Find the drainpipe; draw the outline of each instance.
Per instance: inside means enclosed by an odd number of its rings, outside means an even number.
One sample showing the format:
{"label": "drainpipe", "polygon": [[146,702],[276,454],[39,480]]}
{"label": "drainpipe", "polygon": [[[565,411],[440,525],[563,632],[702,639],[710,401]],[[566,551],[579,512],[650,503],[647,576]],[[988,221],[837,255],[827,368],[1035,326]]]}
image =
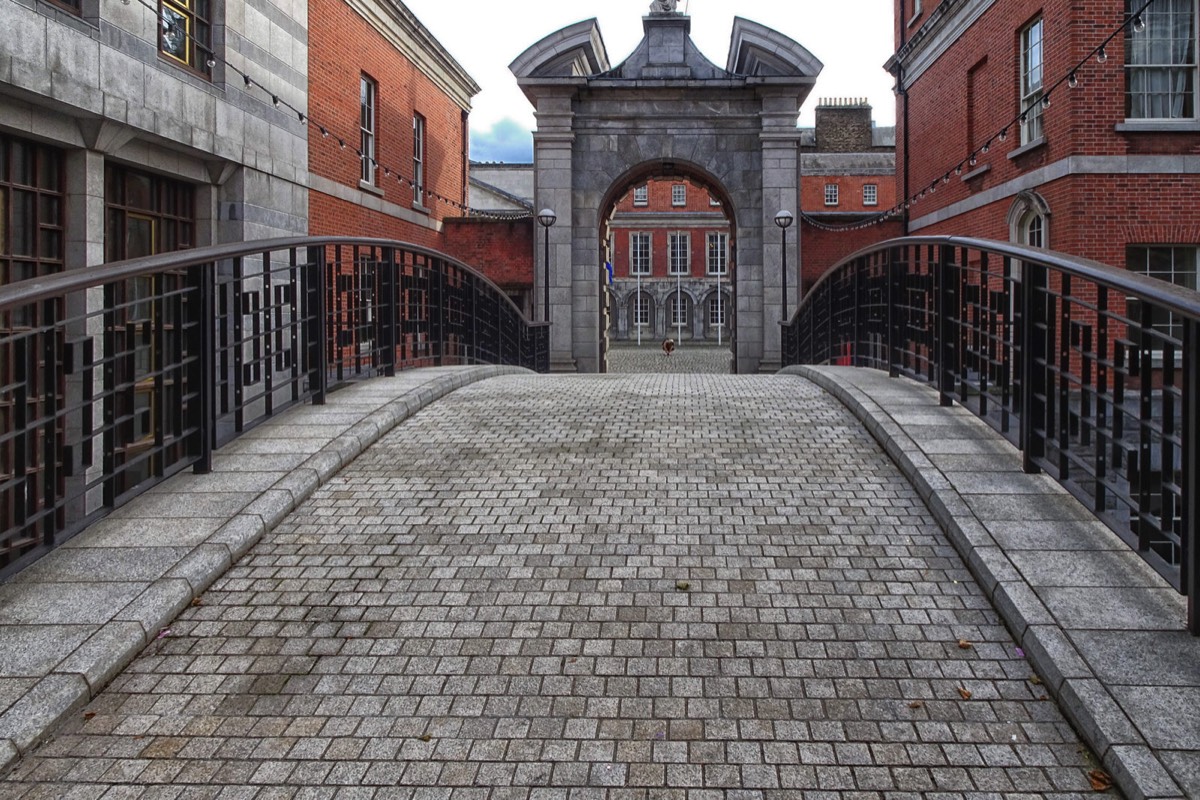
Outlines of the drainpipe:
{"label": "drainpipe", "polygon": [[[910,180],[909,114],[909,102],[908,93],[904,83],[905,68],[902,62],[897,61],[896,68],[897,89],[902,99],[903,138],[902,193],[902,202],[907,200],[911,195],[909,186]],[[903,50],[907,40],[907,19],[905,5],[905,0],[899,0],[899,8],[900,44],[896,52]],[[909,235],[909,212],[906,208],[902,217],[903,231],[904,236]]]}

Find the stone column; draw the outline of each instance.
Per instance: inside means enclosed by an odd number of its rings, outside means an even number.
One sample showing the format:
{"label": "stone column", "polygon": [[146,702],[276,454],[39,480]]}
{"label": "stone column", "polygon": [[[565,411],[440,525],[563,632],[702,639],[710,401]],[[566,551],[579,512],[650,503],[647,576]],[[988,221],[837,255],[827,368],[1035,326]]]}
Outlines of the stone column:
{"label": "stone column", "polygon": [[[538,128],[534,134],[535,184],[535,213],[544,208],[552,209],[558,217],[555,225],[549,228],[550,256],[550,367],[552,372],[575,372],[577,367],[573,354],[572,244],[574,211],[572,193],[573,176],[572,161],[574,135],[572,128],[571,92],[544,94],[538,98],[537,116]],[[537,319],[543,319],[546,229],[539,225],[535,249],[535,306],[539,311]]]}
{"label": "stone column", "polygon": [[785,305],[782,293],[783,232],[775,225],[774,218],[780,210],[789,210],[796,220],[786,232],[787,260],[787,290],[786,307],[789,312],[794,312],[799,294],[799,143],[800,135],[796,125],[799,101],[795,91],[784,89],[775,94],[764,90],[762,112],[762,152],[763,306],[763,344],[760,371],[771,372],[778,370],[782,364],[780,323],[783,319]]}

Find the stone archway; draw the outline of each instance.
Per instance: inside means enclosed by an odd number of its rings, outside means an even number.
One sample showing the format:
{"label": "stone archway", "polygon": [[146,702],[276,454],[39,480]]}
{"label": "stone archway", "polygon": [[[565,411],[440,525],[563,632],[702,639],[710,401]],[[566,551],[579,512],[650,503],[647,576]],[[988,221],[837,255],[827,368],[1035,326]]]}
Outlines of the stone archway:
{"label": "stone archway", "polygon": [[[644,39],[622,64],[611,66],[595,19],[564,28],[529,48],[509,66],[538,113],[535,135],[535,207],[554,209],[560,222],[550,229],[551,365],[553,370],[595,372],[600,368],[600,217],[616,177],[648,163],[668,172],[682,164],[708,175],[723,189],[734,211],[733,238],[736,243],[735,319],[738,369],[742,372],[773,370],[780,366],[781,240],[772,220],[779,209],[795,210],[799,203],[798,113],[823,65],[792,38],[747,20],[736,18],[726,67],[722,69],[703,57],[690,38],[690,17],[666,11],[643,17]],[[788,236],[788,305],[794,308],[798,300],[800,262],[798,236]],[[542,250],[536,250],[535,280],[540,294],[544,271]]]}

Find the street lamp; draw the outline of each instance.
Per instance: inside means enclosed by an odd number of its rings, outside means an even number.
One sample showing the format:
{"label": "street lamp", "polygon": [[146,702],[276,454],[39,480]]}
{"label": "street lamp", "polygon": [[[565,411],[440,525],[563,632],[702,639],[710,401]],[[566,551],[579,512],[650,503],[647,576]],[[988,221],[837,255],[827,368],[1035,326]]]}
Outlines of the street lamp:
{"label": "street lamp", "polygon": [[782,268],[781,272],[782,280],[781,315],[781,322],[787,323],[787,255],[786,230],[792,223],[794,218],[792,212],[785,210],[780,210],[774,218],[774,222],[782,230]]}
{"label": "street lamp", "polygon": [[549,228],[555,224],[557,216],[553,210],[546,208],[539,212],[537,217],[538,221],[545,229],[544,291],[544,321],[550,322],[550,272],[549,239]]}

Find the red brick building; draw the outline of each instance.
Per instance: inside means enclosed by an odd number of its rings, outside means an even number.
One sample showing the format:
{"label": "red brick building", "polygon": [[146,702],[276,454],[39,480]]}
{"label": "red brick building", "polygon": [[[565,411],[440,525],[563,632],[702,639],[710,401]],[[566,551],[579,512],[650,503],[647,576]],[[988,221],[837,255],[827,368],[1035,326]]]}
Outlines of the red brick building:
{"label": "red brick building", "polygon": [[801,213],[800,224],[801,280],[805,291],[841,259],[870,244],[902,235],[903,225],[896,219],[852,230],[845,229],[878,220],[881,213],[895,206],[895,128],[873,125],[871,107],[863,99],[821,99],[815,111],[815,127],[801,131]]}
{"label": "red brick building", "polygon": [[444,219],[461,216],[467,203],[468,117],[471,97],[479,92],[478,85],[399,0],[309,0],[309,108],[323,129],[310,127],[309,150],[310,190],[310,232],[314,235],[347,233],[397,239],[445,250]]}
{"label": "red brick building", "polygon": [[704,187],[686,179],[658,178],[635,187],[618,202],[609,225],[609,253],[614,275],[610,294],[610,336],[615,339],[638,339],[639,331],[644,340],[657,342],[664,338],[728,341],[732,311],[733,244],[729,219],[720,201]]}
{"label": "red brick building", "polygon": [[[1143,5],[1125,0],[1010,0],[1001,4],[983,0],[895,0],[897,53],[887,62],[898,81],[897,181],[901,197],[921,195],[908,212],[910,234],[966,234],[1048,247],[1195,287],[1200,229],[1200,121],[1197,115],[1197,5],[1195,0],[1156,0],[1137,21],[1128,16]],[[1124,24],[1102,55],[1092,52]]]}

